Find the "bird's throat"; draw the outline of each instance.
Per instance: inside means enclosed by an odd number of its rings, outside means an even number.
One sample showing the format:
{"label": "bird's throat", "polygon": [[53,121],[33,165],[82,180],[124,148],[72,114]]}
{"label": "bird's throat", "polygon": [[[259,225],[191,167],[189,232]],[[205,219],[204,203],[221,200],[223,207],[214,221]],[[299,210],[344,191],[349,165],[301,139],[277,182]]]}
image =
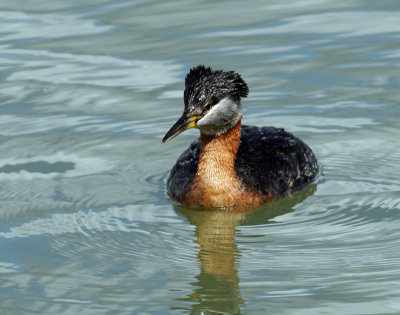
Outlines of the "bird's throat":
{"label": "bird's throat", "polygon": [[249,200],[247,195],[237,176],[235,169],[235,161],[240,141],[241,131],[241,119],[231,130],[219,135],[209,135],[201,134],[200,143],[200,154],[196,174],[191,184],[187,195],[184,202],[185,205],[193,205],[210,207],[231,206],[241,205],[250,202],[254,202],[253,197]]}
{"label": "bird's throat", "polygon": [[241,133],[241,121],[240,119],[233,128],[224,133],[217,135],[209,135],[201,134],[200,141],[200,154],[198,166],[198,171],[208,171],[212,173],[227,173],[231,174],[234,173],[234,164],[239,145]]}

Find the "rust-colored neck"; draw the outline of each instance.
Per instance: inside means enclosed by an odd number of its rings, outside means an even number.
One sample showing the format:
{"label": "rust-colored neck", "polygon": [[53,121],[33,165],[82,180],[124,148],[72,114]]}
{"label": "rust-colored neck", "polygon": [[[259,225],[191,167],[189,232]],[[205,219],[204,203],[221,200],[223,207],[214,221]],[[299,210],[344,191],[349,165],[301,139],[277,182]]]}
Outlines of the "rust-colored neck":
{"label": "rust-colored neck", "polygon": [[[198,169],[204,171],[208,169],[214,172],[218,169],[225,172],[232,173],[234,170],[234,165],[237,152],[239,146],[241,131],[241,121],[240,119],[236,125],[225,133],[218,135],[209,135],[201,134],[200,141],[200,153]],[[215,168],[210,169],[212,163]]]}
{"label": "rust-colored neck", "polygon": [[242,190],[234,168],[236,155],[240,141],[241,127],[241,121],[239,121],[232,129],[223,134],[213,136],[201,134],[200,143],[200,154],[196,174],[191,184],[187,195],[183,204],[191,205],[215,207],[224,206],[230,206],[235,204],[235,200]]}
{"label": "rust-colored neck", "polygon": [[241,119],[235,126],[224,134],[210,136],[202,134],[200,138],[200,154],[196,174],[191,183],[184,201],[184,205],[211,207],[226,207],[244,205],[255,205],[265,202],[265,198],[258,192],[247,190],[238,178],[235,169],[235,161],[240,141],[241,131]]}

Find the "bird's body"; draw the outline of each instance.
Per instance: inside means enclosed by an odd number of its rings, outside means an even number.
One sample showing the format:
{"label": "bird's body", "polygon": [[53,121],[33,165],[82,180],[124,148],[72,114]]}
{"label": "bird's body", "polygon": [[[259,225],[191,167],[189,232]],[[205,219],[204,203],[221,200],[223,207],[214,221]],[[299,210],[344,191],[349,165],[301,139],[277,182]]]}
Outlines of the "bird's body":
{"label": "bird's body", "polygon": [[[175,136],[186,129],[197,127],[201,133],[200,139],[194,141],[178,160],[172,169],[167,184],[168,195],[174,200],[184,205],[211,207],[225,207],[261,204],[272,198],[281,196],[314,180],[318,173],[318,166],[316,158],[310,148],[302,141],[286,131],[272,127],[241,126],[240,97],[247,96],[247,86],[238,74],[231,72],[213,71],[209,68],[200,66],[191,70],[186,79],[185,102],[185,110],[184,114],[165,136],[164,141]],[[201,99],[201,95],[205,96],[203,101],[193,103],[193,107],[188,106],[190,98],[198,92],[199,84],[207,91],[213,90],[209,85],[218,91],[218,86],[212,86],[214,75],[223,81],[224,74],[235,83],[223,93],[209,107],[213,92],[202,92],[197,100]]]}

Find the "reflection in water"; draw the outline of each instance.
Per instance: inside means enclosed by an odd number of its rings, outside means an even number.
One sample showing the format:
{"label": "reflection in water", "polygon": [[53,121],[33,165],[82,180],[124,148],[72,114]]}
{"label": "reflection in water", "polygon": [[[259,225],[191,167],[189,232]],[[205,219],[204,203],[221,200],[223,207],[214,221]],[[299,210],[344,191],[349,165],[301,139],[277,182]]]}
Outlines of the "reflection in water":
{"label": "reflection in water", "polygon": [[192,294],[182,300],[192,302],[192,312],[213,312],[240,313],[240,306],[245,303],[240,294],[239,285],[238,268],[240,252],[235,241],[236,226],[245,225],[258,225],[272,223],[271,218],[293,211],[294,206],[305,199],[316,191],[316,185],[311,185],[302,190],[282,199],[276,200],[251,211],[237,211],[197,210],[187,209],[175,205],[175,212],[187,218],[190,223],[196,226],[195,234],[197,238],[198,250],[198,259],[200,266],[200,274],[196,276],[196,281],[190,284],[196,288]]}

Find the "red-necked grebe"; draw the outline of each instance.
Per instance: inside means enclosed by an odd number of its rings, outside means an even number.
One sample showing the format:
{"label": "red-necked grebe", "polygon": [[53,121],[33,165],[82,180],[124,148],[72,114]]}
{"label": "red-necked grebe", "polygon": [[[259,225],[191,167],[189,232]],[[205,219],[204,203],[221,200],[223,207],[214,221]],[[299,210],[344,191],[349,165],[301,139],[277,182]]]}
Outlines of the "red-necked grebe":
{"label": "red-necked grebe", "polygon": [[200,129],[200,138],[192,143],[180,157],[171,171],[167,184],[168,195],[176,202],[189,206],[224,207],[261,204],[272,198],[280,196],[313,181],[318,173],[318,164],[313,152],[303,141],[282,129],[270,127],[241,126],[241,98],[248,95],[248,86],[239,74],[232,71],[213,70],[200,65],[191,69],[185,80],[184,102],[185,106],[183,114],[167,133],[162,141],[164,142],[191,128]]}

